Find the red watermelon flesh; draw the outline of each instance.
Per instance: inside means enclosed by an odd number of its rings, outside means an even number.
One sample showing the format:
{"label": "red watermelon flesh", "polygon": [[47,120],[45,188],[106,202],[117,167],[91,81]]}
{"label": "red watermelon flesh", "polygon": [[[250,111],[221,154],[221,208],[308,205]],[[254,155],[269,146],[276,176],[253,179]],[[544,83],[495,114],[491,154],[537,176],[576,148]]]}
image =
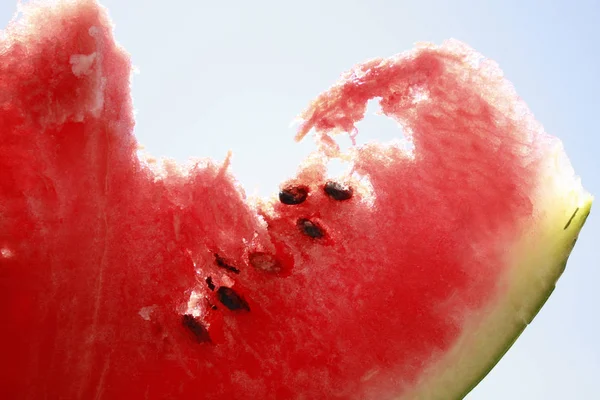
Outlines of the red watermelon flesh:
{"label": "red watermelon flesh", "polygon": [[[130,59],[115,43],[107,13],[92,0],[64,0],[23,5],[23,15],[5,29],[0,48],[0,312],[5,322],[0,332],[1,398],[160,399],[324,399],[460,398],[486,374],[535,315],[558,279],[591,206],[591,197],[580,186],[558,141],[546,135],[495,65],[455,40],[439,46],[425,44],[406,54],[359,64],[305,110],[298,140],[315,128],[319,147],[299,169],[297,176],[282,184],[279,198],[249,200],[228,171],[229,157],[222,164],[202,159],[189,166],[139,157],[130,94]],[[332,134],[353,131],[371,98],[380,98],[383,112],[401,123],[415,150],[407,151],[402,144],[370,144],[340,151]],[[352,170],[336,182],[327,182],[327,162],[336,157],[349,161]]]}

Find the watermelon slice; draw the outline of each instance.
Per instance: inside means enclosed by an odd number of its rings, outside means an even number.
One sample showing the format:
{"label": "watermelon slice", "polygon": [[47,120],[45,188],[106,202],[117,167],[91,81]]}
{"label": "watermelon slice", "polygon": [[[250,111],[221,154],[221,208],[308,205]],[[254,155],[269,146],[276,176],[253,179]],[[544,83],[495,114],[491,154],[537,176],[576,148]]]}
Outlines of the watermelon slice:
{"label": "watermelon slice", "polygon": [[[131,66],[126,52],[115,44],[108,15],[94,0],[59,0],[22,5],[22,16],[6,28],[0,42],[0,311],[4,322],[0,335],[0,396],[5,399],[63,398],[68,399],[458,399],[484,377],[537,313],[555,286],[591,207],[592,197],[581,187],[558,140],[546,135],[495,64],[456,40],[437,46],[424,43],[408,53],[358,64],[304,111],[297,140],[314,130],[318,148],[271,199],[249,199],[228,171],[229,157],[222,163],[202,159],[185,166],[138,155],[129,85]],[[382,111],[402,124],[409,143],[371,144],[340,150],[335,134],[355,134],[354,125],[363,117],[368,99],[379,98]],[[336,157],[348,163],[349,172],[336,180],[327,177],[327,163]]]}

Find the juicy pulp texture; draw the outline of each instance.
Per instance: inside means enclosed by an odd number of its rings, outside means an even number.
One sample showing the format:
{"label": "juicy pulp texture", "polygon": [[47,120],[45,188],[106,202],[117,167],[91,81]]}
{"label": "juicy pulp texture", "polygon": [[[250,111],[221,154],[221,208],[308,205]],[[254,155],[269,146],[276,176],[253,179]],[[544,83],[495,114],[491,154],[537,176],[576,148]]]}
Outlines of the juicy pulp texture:
{"label": "juicy pulp texture", "polygon": [[[188,168],[138,159],[129,86],[130,64],[127,55],[114,43],[108,18],[93,0],[25,6],[24,16],[7,29],[0,45],[0,127],[0,311],[7,321],[0,335],[0,348],[5,360],[0,371],[0,392],[11,398],[65,397],[70,398],[204,398],[208,399],[335,398],[453,398],[464,394],[485,374],[530,320],[553,287],[590,208],[591,198],[579,185],[556,140],[548,138],[493,65],[456,41],[438,47],[426,45],[394,58],[366,62],[345,75],[339,83],[317,98],[305,113],[299,138],[316,127],[320,147],[284,186],[307,188],[305,200],[287,205],[275,198],[252,204],[227,171],[228,159],[221,166],[205,159]],[[410,154],[397,145],[370,144],[341,155],[330,132],[351,130],[364,113],[367,100],[380,96],[383,112],[399,120],[415,147]],[[348,199],[325,190],[328,157],[351,159],[354,168],[343,183],[354,189]]]}

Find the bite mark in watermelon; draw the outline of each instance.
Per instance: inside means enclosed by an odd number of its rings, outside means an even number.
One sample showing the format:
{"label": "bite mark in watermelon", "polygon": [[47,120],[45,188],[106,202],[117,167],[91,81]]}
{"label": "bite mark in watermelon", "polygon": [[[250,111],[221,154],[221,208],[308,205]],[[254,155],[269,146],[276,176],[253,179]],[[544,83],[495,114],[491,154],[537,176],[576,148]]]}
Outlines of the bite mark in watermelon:
{"label": "bite mark in watermelon", "polygon": [[[131,65],[126,52],[115,44],[108,15],[94,0],[61,0],[23,5],[23,15],[6,28],[0,44],[0,309],[4,321],[0,336],[2,362],[0,389],[3,398],[49,398],[360,399],[449,399],[462,397],[488,372],[535,315],[555,286],[592,204],[592,197],[582,189],[558,140],[546,135],[495,64],[459,42],[449,41],[440,46],[422,44],[410,52],[357,65],[306,109],[297,139],[315,129],[318,148],[274,198],[253,201],[228,172],[229,157],[221,164],[202,159],[187,167],[138,157],[129,84]],[[382,111],[400,123],[415,149],[409,152],[400,144],[369,144],[341,152],[333,134],[353,131],[371,98],[380,98]],[[336,156],[351,163],[351,171],[337,182],[327,177],[327,162]]]}

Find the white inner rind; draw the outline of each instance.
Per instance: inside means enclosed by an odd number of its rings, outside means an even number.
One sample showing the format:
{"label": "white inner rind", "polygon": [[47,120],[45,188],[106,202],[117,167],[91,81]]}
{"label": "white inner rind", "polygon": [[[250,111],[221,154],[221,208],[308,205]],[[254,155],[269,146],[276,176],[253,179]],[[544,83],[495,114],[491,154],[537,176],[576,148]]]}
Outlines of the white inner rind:
{"label": "white inner rind", "polygon": [[575,175],[559,141],[551,141],[544,162],[540,169],[538,188],[533,198],[534,215],[523,228],[521,235],[506,252],[506,275],[499,285],[497,298],[486,308],[465,318],[462,332],[452,349],[442,355],[422,376],[418,384],[398,399],[449,400],[463,398],[495,365],[535,316],[553,290],[558,279],[563,271],[576,239],[590,211],[593,197],[583,189],[579,180]]}

